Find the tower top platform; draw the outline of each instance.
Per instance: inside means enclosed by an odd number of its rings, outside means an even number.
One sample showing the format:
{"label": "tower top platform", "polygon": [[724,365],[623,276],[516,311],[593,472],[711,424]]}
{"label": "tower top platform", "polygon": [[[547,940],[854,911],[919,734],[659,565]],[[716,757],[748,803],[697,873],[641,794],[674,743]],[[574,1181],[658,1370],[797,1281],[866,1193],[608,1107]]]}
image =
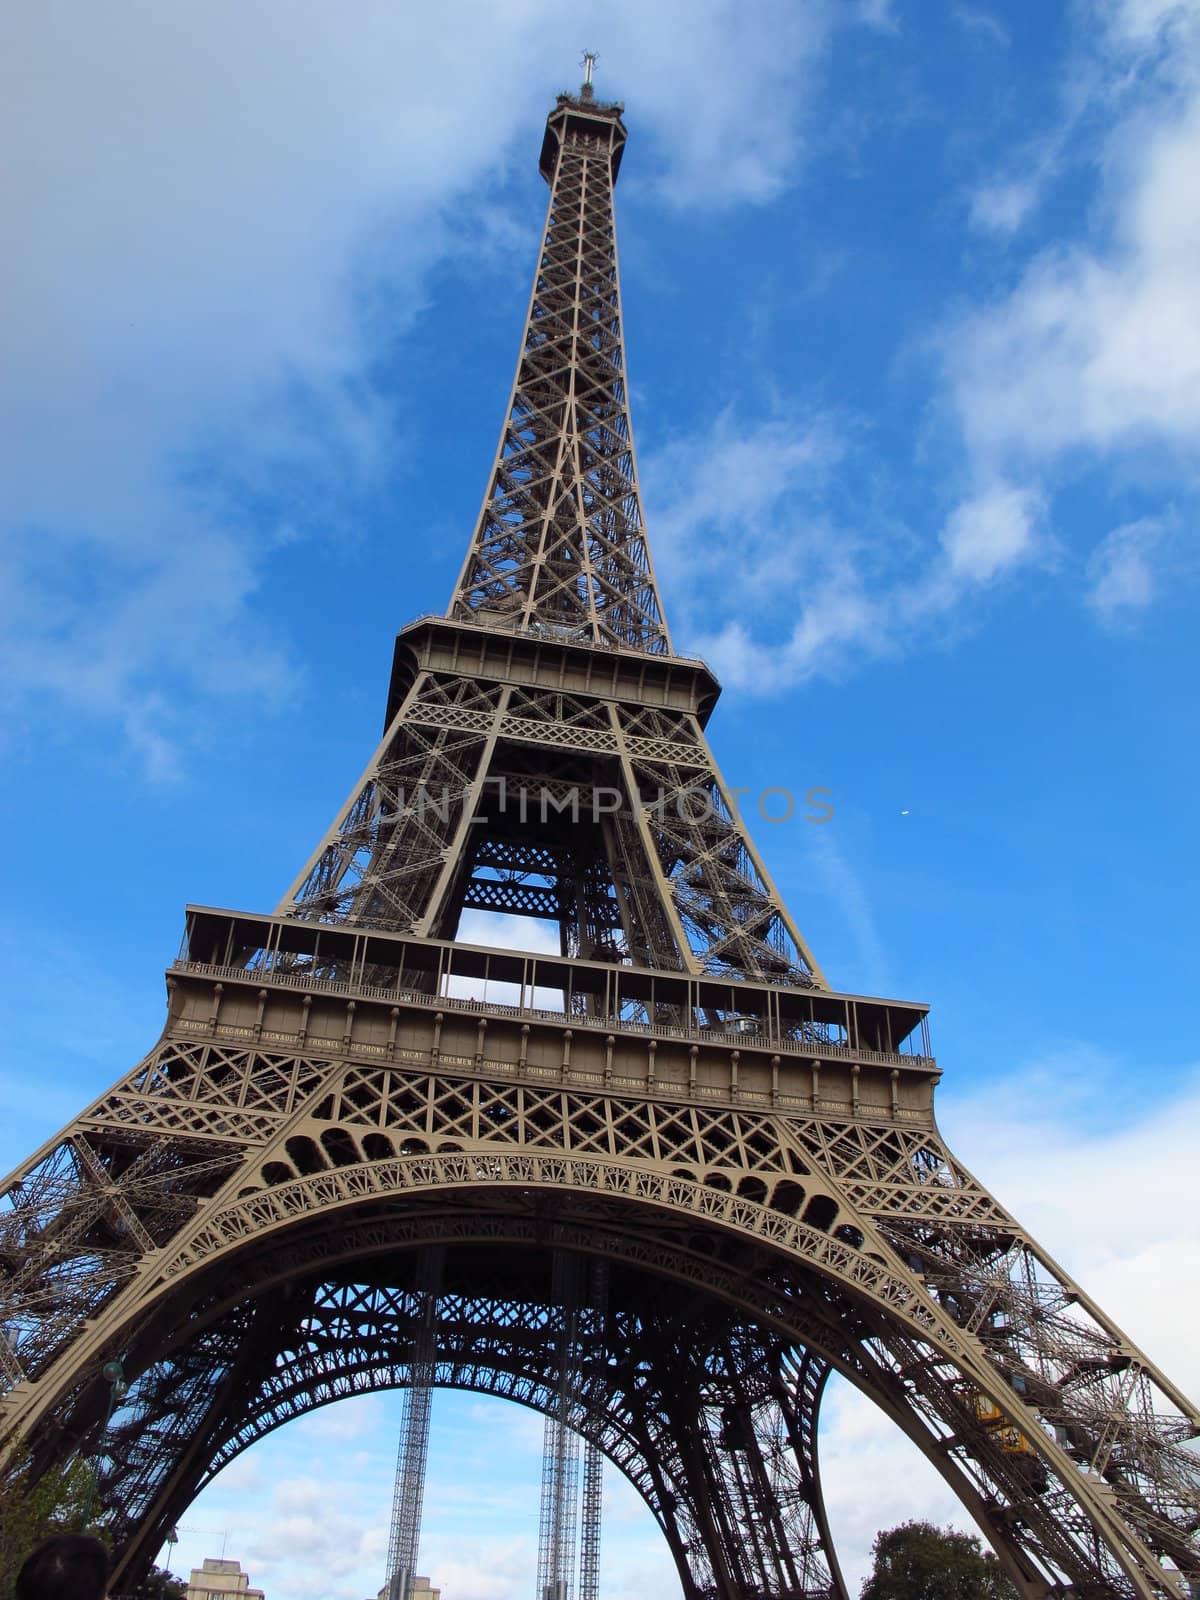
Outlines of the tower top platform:
{"label": "tower top platform", "polygon": [[611,173],[614,184],[618,174],[627,135],[622,119],[623,102],[602,103],[589,96],[586,88],[578,95],[563,93],[558,96],[555,107],[549,114],[539,160],[539,172],[548,183],[552,183],[562,142],[570,136],[577,135],[607,143],[611,150]]}

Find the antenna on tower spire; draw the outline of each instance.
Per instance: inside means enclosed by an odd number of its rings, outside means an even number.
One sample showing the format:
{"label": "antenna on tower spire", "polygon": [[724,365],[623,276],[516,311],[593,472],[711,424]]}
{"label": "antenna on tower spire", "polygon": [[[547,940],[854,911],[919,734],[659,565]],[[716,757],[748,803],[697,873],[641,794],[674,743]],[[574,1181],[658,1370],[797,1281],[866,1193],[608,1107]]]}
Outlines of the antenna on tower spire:
{"label": "antenna on tower spire", "polygon": [[593,73],[594,67],[599,58],[598,53],[586,49],[579,64],[584,68],[584,79],[581,89],[581,98],[588,100],[593,99]]}

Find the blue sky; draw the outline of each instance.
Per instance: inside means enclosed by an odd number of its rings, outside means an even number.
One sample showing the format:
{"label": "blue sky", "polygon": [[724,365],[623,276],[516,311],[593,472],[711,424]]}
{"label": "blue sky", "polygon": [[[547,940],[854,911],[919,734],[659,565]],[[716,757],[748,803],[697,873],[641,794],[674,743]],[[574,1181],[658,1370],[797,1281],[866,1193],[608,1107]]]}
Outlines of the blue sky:
{"label": "blue sky", "polygon": [[[551,5],[550,0],[330,9],[256,0],[167,9],[144,0],[85,10],[48,1],[13,22],[0,120],[17,175],[3,213],[8,307],[0,333],[0,786],[11,886],[0,914],[0,1165],[12,1165],[150,1047],[186,902],[273,908],[377,741],[394,630],[415,614],[444,608],[477,512],[505,405],[546,195],[535,168],[542,119],[586,46],[599,50],[598,89],[628,105],[618,216],[632,400],[649,530],[677,646],[707,655],[727,687],[709,733],[730,783],[833,791],[829,825],[751,823],[787,901],[834,985],[932,1001],[943,1122],[957,1149],[1193,1393],[1200,1369],[1185,1333],[1200,1265],[1190,1132],[1200,1100],[1194,1047],[1197,517],[1200,409],[1200,5],[1191,0],[1081,0],[1060,6],[919,0]],[[396,1407],[388,1396],[294,1424],[317,1458],[345,1450],[337,1540],[323,1538],[285,1432],[235,1467],[259,1487],[213,1487],[188,1522],[224,1530],[234,1514],[268,1600],[358,1600],[378,1586]],[[451,1600],[529,1593],[538,1429],[517,1412],[469,1398],[438,1408],[429,1561]],[[831,1495],[855,1573],[877,1525],[950,1507],[853,1395],[832,1406]],[[608,1594],[671,1592],[664,1546],[618,1493],[610,1519]]]}

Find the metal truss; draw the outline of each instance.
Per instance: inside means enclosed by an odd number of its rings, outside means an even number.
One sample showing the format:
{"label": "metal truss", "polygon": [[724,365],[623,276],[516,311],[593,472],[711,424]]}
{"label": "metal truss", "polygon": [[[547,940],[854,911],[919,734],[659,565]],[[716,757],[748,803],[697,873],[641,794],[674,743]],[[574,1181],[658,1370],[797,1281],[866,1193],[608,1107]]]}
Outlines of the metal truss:
{"label": "metal truss", "polygon": [[774,888],[717,770],[697,715],[586,694],[551,693],[431,672],[417,675],[369,767],[280,909],[281,914],[372,928],[452,938],[464,906],[512,912],[558,922],[563,952],[636,959],[646,965],[812,986],[821,982],[819,970]]}
{"label": "metal truss", "polygon": [[[755,850],[703,736],[703,724],[717,690],[704,668],[673,655],[646,542],[626,395],[612,190],[625,138],[618,107],[563,97],[549,121],[541,168],[551,185],[549,211],[512,395],[487,498],[443,627],[401,634],[384,738],[355,789],[279,908],[284,915],[451,938],[465,906],[557,921],[563,950],[698,972],[763,976],[780,983],[822,984],[822,976]],[[644,657],[623,695],[589,660],[598,648]],[[661,681],[647,679],[644,655],[662,658]]]}
{"label": "metal truss", "polygon": [[553,1253],[551,1300],[553,1328],[547,1330],[553,1381],[551,1409],[547,1410],[544,1431],[536,1600],[572,1600],[574,1593],[574,1559],[579,1510],[577,1495],[580,1435],[575,1431],[575,1391],[578,1387],[580,1323],[579,1260],[564,1251]]}
{"label": "metal truss", "polygon": [[[472,1237],[492,1194],[582,1196],[596,1212],[629,1207],[641,1218],[636,1242],[663,1275],[677,1275],[686,1252],[671,1238],[667,1218],[763,1249],[769,1264],[737,1297],[763,1325],[789,1328],[803,1347],[818,1349],[890,1410],[960,1491],[1032,1596],[1069,1581],[1077,1592],[1127,1596],[1179,1593],[1171,1572],[1196,1572],[1197,1462],[1183,1445],[1197,1431],[1194,1411],[941,1145],[932,1127],[834,1113],[799,1115],[715,1105],[672,1093],[624,1095],[505,1073],[498,1058],[440,1070],[264,1055],[206,1045],[182,1078],[175,1044],[136,1075],[145,1124],[157,1099],[192,1119],[198,1158],[168,1170],[215,1175],[209,1109],[215,1098],[263,1119],[257,1140],[238,1134],[242,1159],[216,1195],[191,1195],[176,1234],[131,1260],[131,1225],[109,1241],[115,1189],[149,1235],[158,1215],[158,1187],[119,1189],[122,1173],[150,1171],[157,1135],[131,1149],[131,1099],[110,1096],[79,1129],[104,1173],[103,1211],[92,1166],[73,1165],[74,1191],[55,1190],[42,1217],[102,1216],[86,1235],[64,1228],[60,1245],[44,1242],[47,1285],[70,1283],[77,1266],[86,1294],[24,1297],[6,1323],[29,1331],[9,1346],[24,1375],[5,1403],[15,1428],[41,1429],[53,1414],[58,1447],[83,1447],[102,1422],[101,1360],[120,1352],[131,1375],[195,1316],[195,1284],[223,1278],[260,1238],[263,1261],[246,1282],[281,1268],[275,1243],[332,1224],[343,1249],[345,1219],[383,1204],[403,1215],[439,1196],[458,1210],[464,1238]],[[659,1461],[678,1458],[720,1593],[727,1531],[745,1519],[729,1508],[780,1481],[778,1440],[803,1441],[799,1422],[754,1422],[762,1467],[732,1452],[734,1471],[706,1511],[709,1478],[747,1428],[705,1411],[685,1392],[655,1443]],[[235,1377],[245,1347],[234,1342],[220,1359],[201,1343],[164,1371],[179,1415],[188,1417],[187,1459],[199,1462],[194,1410]],[[62,1144],[33,1165],[15,1188],[4,1245],[51,1232],[37,1226],[28,1200],[67,1165]],[[796,1305],[813,1301],[812,1274],[833,1306],[829,1327],[858,1326],[857,1342],[795,1322]],[[627,1216],[604,1245],[615,1256],[632,1224]],[[675,1348],[656,1360],[675,1371],[687,1352]],[[806,1507],[808,1483],[801,1471],[790,1481]],[[783,1561],[769,1541],[754,1559]],[[192,1144],[177,1131],[170,1148]]]}
{"label": "metal truss", "polygon": [[487,495],[451,608],[451,615],[497,627],[548,630],[595,645],[665,653],[670,647],[645,533],[626,392],[612,189],[626,136],[617,107],[563,97],[549,121],[541,169],[551,185],[549,208],[513,389]]}
{"label": "metal truss", "polygon": [[419,1299],[410,1382],[404,1391],[385,1583],[389,1600],[407,1600],[417,1565],[423,1505],[436,1340],[437,1303],[445,1256],[441,1246],[428,1246],[419,1254],[416,1271],[416,1286]]}
{"label": "metal truss", "polygon": [[[447,617],[420,619],[398,637],[383,743],[274,917],[190,907],[162,1037],[148,1056],[13,1174],[0,1193],[0,1470],[36,1475],[80,1453],[99,1462],[120,1580],[136,1579],[199,1487],[246,1445],[311,1406],[376,1387],[446,1385],[507,1395],[570,1427],[633,1481],[662,1526],[690,1600],[846,1600],[822,1506],[815,1444],[821,1392],[831,1369],[859,1387],[925,1452],[990,1538],[1024,1600],[1181,1600],[1200,1583],[1200,1414],[955,1158],[937,1133],[924,1007],[831,991],[768,878],[704,737],[718,688],[704,665],[672,654],[645,542],[624,387],[611,192],[625,130],[589,93],[559,99],[542,153],[552,201],[513,398],[481,521]],[[465,906],[542,916],[559,927],[558,956],[453,944]],[[551,1262],[561,1254],[606,1263],[611,1288],[563,1338]],[[446,1252],[435,1325],[426,1327],[414,1264],[430,1248]],[[514,1004],[460,999],[461,975],[511,984]],[[103,1364],[119,1356],[131,1386],[111,1421]]]}
{"label": "metal truss", "polygon": [[[599,1600],[599,1571],[603,1505],[603,1455],[595,1440],[587,1440],[584,1449],[583,1485],[580,1517],[579,1600]],[[593,1323],[597,1332],[603,1329],[608,1306],[608,1264],[602,1257],[591,1261],[587,1304],[584,1315]],[[594,1360],[589,1371],[580,1363],[580,1388],[598,1396],[603,1393],[604,1373]]]}
{"label": "metal truss", "polygon": [[[571,1421],[591,1450],[611,1456],[647,1497],[684,1562],[688,1596],[721,1594],[702,1533],[714,1506],[734,1497],[721,1525],[726,1547],[716,1567],[737,1577],[739,1592],[801,1594],[826,1600],[831,1591],[804,1494],[817,1498],[815,1454],[784,1471],[772,1396],[790,1394],[796,1364],[828,1368],[801,1352],[788,1358],[787,1347],[712,1306],[700,1326],[684,1329],[661,1286],[633,1272],[623,1278],[620,1315],[581,1318],[575,1369],[569,1383]],[[177,1451],[199,1437],[206,1442],[191,1471],[200,1484],[260,1435],[316,1403],[418,1379],[416,1364],[395,1353],[415,1350],[422,1324],[421,1293],[344,1275],[292,1284],[285,1318],[273,1300],[258,1317],[236,1308],[198,1340],[208,1362],[220,1348],[240,1354],[243,1385],[227,1384],[207,1416],[179,1405],[180,1387],[169,1374],[183,1362],[158,1363],[143,1375],[109,1443],[103,1493],[131,1521],[148,1505],[156,1508],[139,1541],[148,1551],[195,1486],[178,1479],[166,1499],[161,1493]],[[517,1277],[489,1273],[476,1256],[452,1256],[431,1371],[436,1382],[507,1396],[556,1414],[561,1390],[558,1353],[544,1335],[562,1321],[536,1268]],[[780,1589],[764,1562],[788,1548],[804,1552],[808,1582]],[[692,1461],[676,1440],[677,1416],[693,1408],[701,1418],[701,1459]],[[727,1451],[720,1443],[734,1413],[757,1417],[763,1435]],[[506,1301],[458,1291],[456,1276],[502,1289],[541,1293],[537,1300]],[[763,1509],[750,1504],[750,1484],[771,1484],[772,1502]],[[793,1404],[808,1404],[814,1415],[806,1437],[815,1439],[815,1393],[795,1388]],[[753,1549],[745,1543],[748,1517],[761,1530]]]}

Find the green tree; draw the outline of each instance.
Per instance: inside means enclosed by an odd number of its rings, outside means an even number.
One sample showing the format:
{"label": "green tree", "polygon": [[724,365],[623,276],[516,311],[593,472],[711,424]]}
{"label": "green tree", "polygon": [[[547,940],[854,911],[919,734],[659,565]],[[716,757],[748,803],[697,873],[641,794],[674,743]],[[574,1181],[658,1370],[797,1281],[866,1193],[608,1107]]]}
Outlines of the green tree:
{"label": "green tree", "polygon": [[[51,1471],[32,1484],[22,1469],[16,1469],[0,1483],[0,1600],[11,1600],[17,1574],[27,1556],[45,1539],[53,1534],[88,1532],[109,1543],[105,1529],[94,1522],[96,1509],[92,1467],[86,1460],[77,1459],[64,1468]],[[187,1584],[164,1569],[153,1565],[136,1592],[137,1600],[185,1600]]]}
{"label": "green tree", "polygon": [[861,1600],[1018,1600],[1016,1591],[993,1554],[983,1551],[979,1537],[949,1529],[939,1529],[928,1523],[913,1521],[879,1533],[873,1545],[874,1569],[861,1590]]}
{"label": "green tree", "polygon": [[186,1583],[166,1570],[157,1566],[152,1566],[149,1572],[133,1593],[137,1600],[185,1600],[187,1589]]}
{"label": "green tree", "polygon": [[0,1486],[3,1514],[0,1518],[0,1596],[5,1600],[12,1594],[16,1576],[27,1555],[44,1539],[52,1534],[90,1531],[87,1526],[92,1502],[92,1469],[87,1462],[77,1459],[64,1468],[48,1472],[32,1485],[22,1474],[15,1473]]}

